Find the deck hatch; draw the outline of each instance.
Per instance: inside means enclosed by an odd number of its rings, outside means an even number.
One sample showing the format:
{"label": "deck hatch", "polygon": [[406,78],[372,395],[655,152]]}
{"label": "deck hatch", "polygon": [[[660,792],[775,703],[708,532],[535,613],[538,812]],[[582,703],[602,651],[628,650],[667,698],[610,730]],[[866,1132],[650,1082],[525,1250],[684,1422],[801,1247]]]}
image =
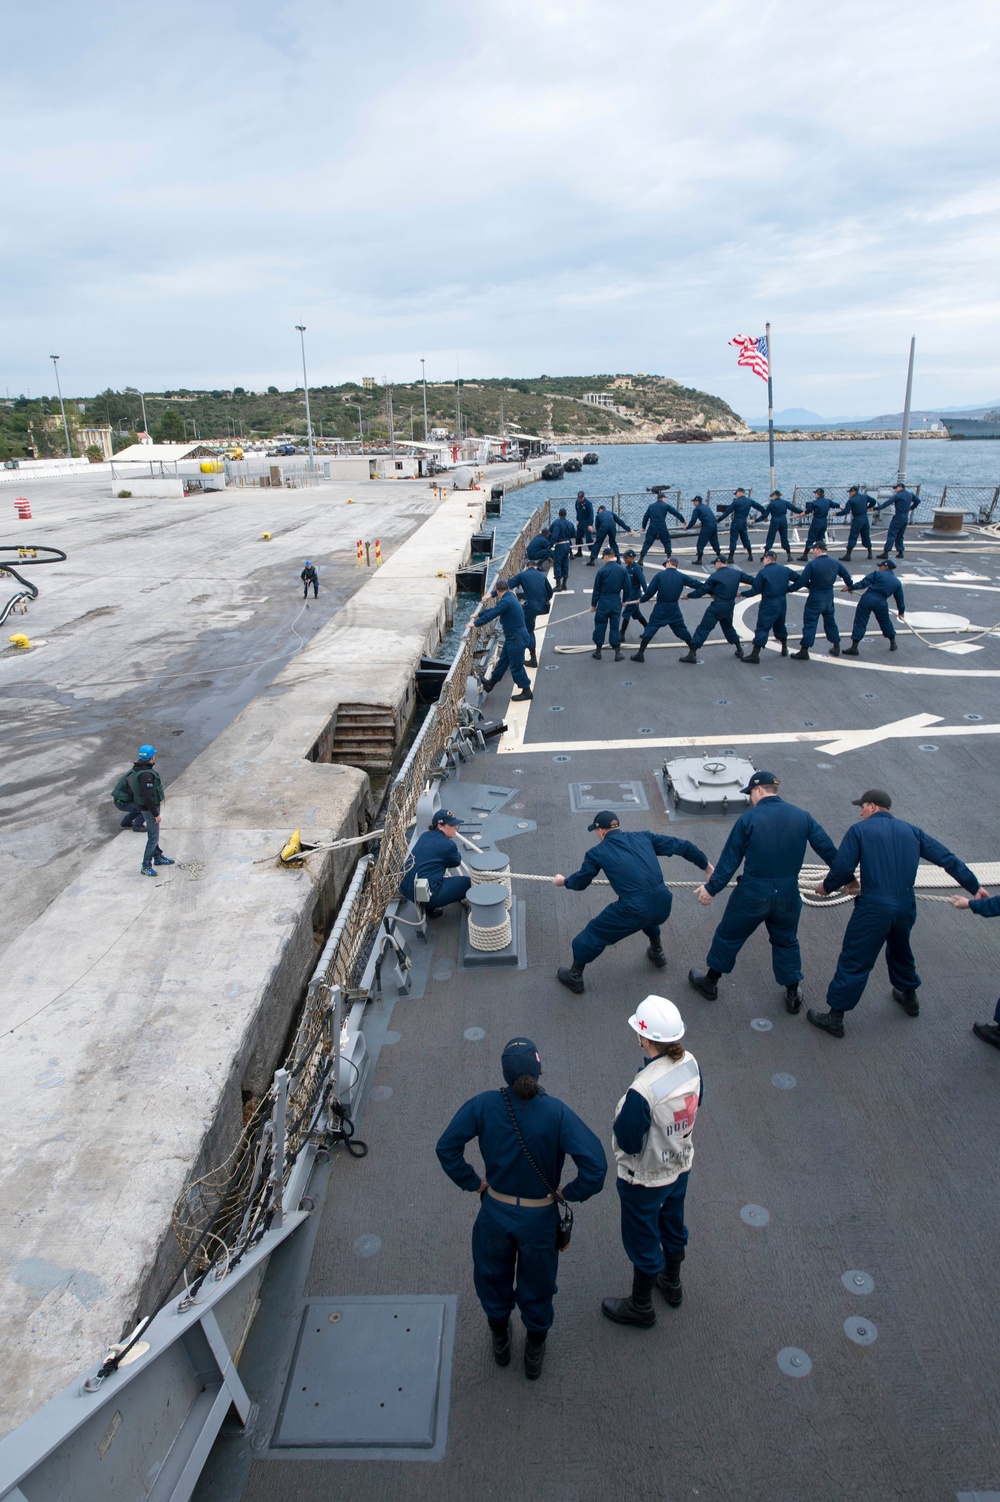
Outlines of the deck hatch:
{"label": "deck hatch", "polygon": [[647,811],[649,807],[642,782],[638,780],[629,782],[607,781],[588,783],[572,781],[569,785],[571,812],[590,814],[605,809],[615,812]]}

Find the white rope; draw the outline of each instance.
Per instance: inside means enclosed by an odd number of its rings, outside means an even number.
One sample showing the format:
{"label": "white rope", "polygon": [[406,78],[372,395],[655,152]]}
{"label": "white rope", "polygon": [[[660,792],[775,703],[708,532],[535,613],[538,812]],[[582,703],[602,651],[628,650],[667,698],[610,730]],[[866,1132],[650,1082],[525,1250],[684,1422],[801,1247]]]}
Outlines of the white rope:
{"label": "white rope", "polygon": [[492,927],[483,927],[475,923],[470,914],[468,925],[471,946],[478,951],[491,952],[502,950],[510,945],[512,937],[511,919],[508,914],[500,925]]}

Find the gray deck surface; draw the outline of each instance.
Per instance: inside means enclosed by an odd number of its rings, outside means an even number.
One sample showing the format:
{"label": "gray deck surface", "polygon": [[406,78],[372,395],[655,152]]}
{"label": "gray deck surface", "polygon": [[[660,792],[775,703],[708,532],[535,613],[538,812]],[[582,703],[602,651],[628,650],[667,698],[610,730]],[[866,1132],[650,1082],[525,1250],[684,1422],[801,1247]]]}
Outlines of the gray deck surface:
{"label": "gray deck surface", "polygon": [[[681,887],[664,937],[669,969],[650,968],[641,936],[610,950],[586,972],[587,995],[576,999],[554,980],[574,934],[611,894],[520,884],[527,906],[527,969],[458,972],[458,915],[432,925],[431,973],[424,996],[396,1001],[372,1082],[383,1087],[365,1106],[360,1132],[372,1149],[363,1161],[335,1154],[314,1222],[275,1258],[241,1371],[261,1411],[249,1435],[231,1434],[219,1442],[196,1496],[264,1502],[350,1497],[392,1502],[494,1498],[539,1502],[744,1497],[790,1502],[932,1502],[1000,1488],[1000,1331],[995,1294],[1000,1203],[997,1170],[1000,1055],[971,1036],[971,1023],[993,1015],[1000,925],[921,900],[913,944],[924,981],[917,1021],[893,1004],[881,964],[840,1043],[786,1013],[761,929],[713,1005],[690,991],[685,973],[703,959],[725,898],[706,911]],[[472,1285],[469,1237],[478,1202],[443,1176],[432,1150],[440,1129],[468,1095],[500,1084],[499,1053],[508,1037],[525,1031],[541,1049],[544,1083],[608,1140],[615,1105],[639,1062],[627,1015],[649,990],[678,1001],[706,1082],[686,1209],[690,1235],[681,1309],[658,1304],[654,1330],[621,1329],[601,1317],[600,1297],[629,1288],[613,1185],[578,1210],[541,1381],[522,1377],[520,1325],[510,1368],[495,1369]],[[706,647],[699,669],[678,665],[676,651],[650,652],[646,666],[554,653],[556,642],[585,642],[590,626],[584,618],[546,633],[523,753],[477,759],[464,778],[519,788],[505,811],[536,825],[504,843],[516,872],[571,872],[593,838],[569,805],[568,782],[641,777],[650,811],[622,822],[693,838],[715,859],[731,821],[668,820],[655,778],[663,749],[573,751],[581,739],[698,734],[706,751],[726,750],[734,734],[871,728],[927,711],[966,728],[999,720],[1000,638],[963,657],[932,650],[904,632],[897,655],[870,633],[861,664],[766,660],[756,669],[737,663],[728,647]],[[268,1452],[303,1301],[312,1296],[458,1294],[447,1452],[441,1461],[288,1460]],[[855,815],[849,801],[873,783],[890,789],[897,814],[924,825],[970,863],[1000,858],[996,811],[997,735],[938,737],[934,730],[832,755],[811,744],[738,748],[781,776],[783,796],[806,805],[838,840]],[[986,626],[1000,619],[1000,549],[977,540],[966,554],[913,547],[901,572],[926,574],[927,583],[906,587],[911,612],[945,608]],[[849,908],[845,905],[801,918],[808,1004],[822,1005]],[[813,1366],[803,1381],[784,1375],[776,1357],[788,1346],[805,1351]],[[934,582],[963,568],[989,577],[967,593]],[[851,1269],[869,1274],[875,1291],[852,1295],[840,1280]],[[878,1338],[862,1346],[845,1335],[845,1321],[860,1317]],[[586,605],[580,593],[555,597],[553,621]],[[770,1212],[764,1228],[740,1219],[749,1204]],[[697,874],[676,859],[665,863],[668,882]],[[529,746],[563,741],[569,764]],[[570,587],[588,586],[593,574],[574,559]],[[377,1255],[355,1255],[358,1237],[380,1237]],[[794,1076],[794,1088],[775,1087],[775,1074]],[[934,667],[941,677],[895,671]]]}

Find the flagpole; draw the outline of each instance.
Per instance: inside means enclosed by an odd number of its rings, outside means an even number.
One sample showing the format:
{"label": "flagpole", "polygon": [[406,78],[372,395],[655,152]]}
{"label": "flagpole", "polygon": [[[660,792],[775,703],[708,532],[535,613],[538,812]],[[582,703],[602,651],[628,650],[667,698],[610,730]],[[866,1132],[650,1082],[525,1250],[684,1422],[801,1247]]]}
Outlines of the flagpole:
{"label": "flagpole", "polygon": [[771,327],[769,321],[765,326],[765,335],[767,344],[768,374],[767,380],[768,402],[768,430],[770,481],[770,489],[773,494],[776,487],[775,478],[773,405]]}
{"label": "flagpole", "polygon": [[897,473],[897,484],[905,484],[907,460],[908,437],[910,418],[915,346],[915,337],[911,337],[903,416],[902,421]]}

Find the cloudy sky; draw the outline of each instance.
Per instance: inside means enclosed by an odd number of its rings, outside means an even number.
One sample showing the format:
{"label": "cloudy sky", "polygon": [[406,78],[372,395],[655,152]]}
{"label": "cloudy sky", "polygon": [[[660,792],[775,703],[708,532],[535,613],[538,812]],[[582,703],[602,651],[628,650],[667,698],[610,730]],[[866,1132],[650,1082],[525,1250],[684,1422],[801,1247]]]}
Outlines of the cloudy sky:
{"label": "cloudy sky", "polygon": [[428,377],[652,371],[719,393],[747,417],[765,410],[764,383],[737,367],[727,339],[773,323],[776,405],[846,416],[899,409],[910,334],[917,335],[916,405],[980,404],[1000,398],[999,7],[991,0],[834,0],[823,6],[769,0],[386,0],[367,6],[335,0],[216,0],[79,4],[36,0],[5,11],[0,249],[0,391],[52,391],[50,353],[57,352],[68,394],[121,386],[291,386],[299,379],[297,322],[306,323],[311,385],[371,374],[413,380],[425,355]]}

